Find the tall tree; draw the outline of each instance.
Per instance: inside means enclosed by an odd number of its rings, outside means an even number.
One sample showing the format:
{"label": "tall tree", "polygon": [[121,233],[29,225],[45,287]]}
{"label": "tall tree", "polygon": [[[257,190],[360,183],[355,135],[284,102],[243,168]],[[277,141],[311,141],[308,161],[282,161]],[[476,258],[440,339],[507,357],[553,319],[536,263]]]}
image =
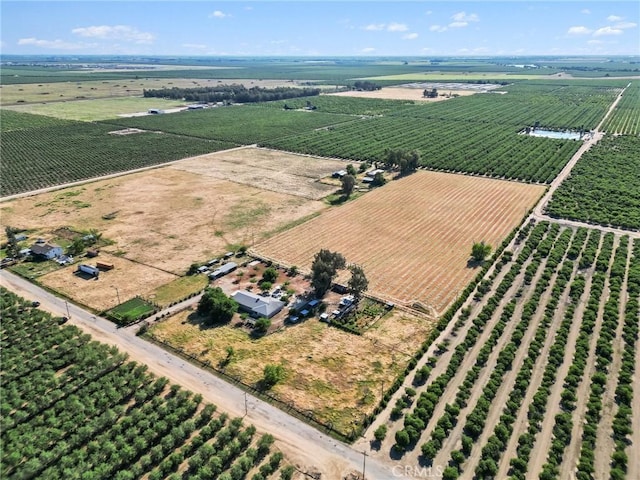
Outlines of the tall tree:
{"label": "tall tree", "polygon": [[10,226],[5,226],[5,232],[7,239],[6,253],[7,257],[17,257],[19,253],[19,249],[18,242],[16,237],[17,229]]}
{"label": "tall tree", "polygon": [[85,242],[82,237],[76,237],[67,248],[67,254],[72,255],[80,255],[84,250],[85,246]]}
{"label": "tall tree", "polygon": [[355,182],[355,177],[353,175],[347,174],[348,175],[344,175],[341,179],[342,187],[342,191],[347,198],[351,195],[355,186],[356,180]]}
{"label": "tall tree", "polygon": [[406,175],[416,170],[420,162],[420,154],[417,150],[411,151],[407,151],[399,149],[387,149],[385,153],[384,163],[387,168],[398,168],[401,175]]}
{"label": "tall tree", "polygon": [[197,307],[197,313],[205,317],[205,323],[210,325],[229,322],[238,309],[238,303],[234,300],[226,296],[222,290],[218,287],[213,288],[207,287]]}
{"label": "tall tree", "polygon": [[490,253],[492,249],[491,245],[487,244],[484,241],[473,243],[471,255],[473,260],[477,262],[483,262]]}
{"label": "tall tree", "polygon": [[325,249],[321,249],[315,256],[311,267],[312,273],[311,285],[314,289],[317,298],[322,298],[331,286],[331,284],[336,275],[338,270],[344,268],[346,264],[345,258],[339,253]]}
{"label": "tall tree", "polygon": [[368,286],[368,280],[365,275],[364,271],[361,266],[355,265],[350,266],[351,277],[348,283],[348,287],[350,291],[358,301],[360,299],[363,293],[367,290]]}

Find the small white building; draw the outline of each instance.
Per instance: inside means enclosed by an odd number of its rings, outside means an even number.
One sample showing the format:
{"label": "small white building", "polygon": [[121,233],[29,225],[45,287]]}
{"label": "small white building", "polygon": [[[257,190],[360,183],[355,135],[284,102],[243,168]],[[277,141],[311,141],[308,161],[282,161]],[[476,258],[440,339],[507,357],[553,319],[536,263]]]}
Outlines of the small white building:
{"label": "small white building", "polygon": [[366,172],[366,176],[371,178],[375,177],[378,173],[383,174],[384,172],[384,170],[380,169],[375,169]]}

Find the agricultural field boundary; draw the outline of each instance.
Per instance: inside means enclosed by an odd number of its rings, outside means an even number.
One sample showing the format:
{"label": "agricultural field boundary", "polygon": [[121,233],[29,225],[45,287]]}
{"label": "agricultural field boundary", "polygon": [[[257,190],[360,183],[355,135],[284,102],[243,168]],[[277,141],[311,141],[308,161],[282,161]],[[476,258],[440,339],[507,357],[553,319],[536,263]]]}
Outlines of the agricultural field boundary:
{"label": "agricultural field boundary", "polygon": [[[116,327],[112,322],[94,315],[75,305],[69,304],[71,318],[70,323],[77,326],[100,342],[116,346],[121,350],[127,352],[132,360],[148,364],[149,370],[159,376],[165,376],[173,383],[179,384],[195,393],[199,393],[230,415],[241,416],[245,414],[245,392],[237,387],[226,382],[153,344],[136,336],[129,330]],[[259,430],[273,433],[288,458],[296,459],[321,468],[329,474],[328,478],[338,478],[339,473],[347,467],[357,471],[362,465],[362,452],[320,432],[306,423],[257,398],[250,397],[246,419],[254,424]],[[1,285],[24,297],[42,302],[41,308],[61,317],[67,313],[64,301],[32,284],[2,269],[0,273]],[[392,475],[392,467],[371,458],[367,463],[367,470],[373,479],[386,479]]]}

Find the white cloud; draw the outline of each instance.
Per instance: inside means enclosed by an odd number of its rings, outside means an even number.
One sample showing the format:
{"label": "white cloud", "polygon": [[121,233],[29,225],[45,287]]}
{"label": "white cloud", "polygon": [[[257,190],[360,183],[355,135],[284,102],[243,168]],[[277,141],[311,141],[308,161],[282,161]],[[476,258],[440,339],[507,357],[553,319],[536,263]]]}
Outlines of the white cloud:
{"label": "white cloud", "polygon": [[623,33],[623,30],[610,27],[611,26],[606,26],[595,31],[593,35],[596,36],[602,36],[619,35]]}
{"label": "white cloud", "polygon": [[474,13],[470,14],[465,14],[467,13],[463,11],[455,14],[451,17],[454,22],[475,22],[479,21],[479,17],[475,14]]}
{"label": "white cloud", "polygon": [[463,11],[452,15],[451,19],[454,21],[448,24],[448,28],[462,28],[468,26],[470,22],[479,22],[479,17],[475,14],[468,14]]}
{"label": "white cloud", "polygon": [[605,43],[601,40],[597,40],[593,39],[588,41],[587,40],[587,44],[592,45],[597,45]]}
{"label": "white cloud", "polygon": [[419,35],[416,33],[410,33],[403,35],[403,37],[402,38],[406,40],[412,40],[417,39]]}
{"label": "white cloud", "polygon": [[430,31],[437,32],[443,32],[447,30],[447,27],[439,25],[431,25],[429,28]]}
{"label": "white cloud", "polygon": [[219,10],[216,10],[209,15],[209,18],[224,18],[228,16],[230,16]]}
{"label": "white cloud", "polygon": [[633,28],[637,27],[637,24],[633,22],[622,22],[615,24],[613,27],[617,29],[626,29]]}
{"label": "white cloud", "polygon": [[198,44],[184,43],[186,44],[182,44],[182,47],[190,49],[202,50],[207,48],[207,45],[202,44]]}
{"label": "white cloud", "polygon": [[139,31],[134,27],[123,25],[117,25],[113,26],[105,25],[97,26],[81,27],[73,29],[71,33],[84,37],[133,42],[139,44],[150,44],[155,40],[155,36],[151,33]]}
{"label": "white cloud", "polygon": [[393,22],[388,24],[383,23],[373,24],[366,25],[363,29],[367,31],[381,31],[385,30],[389,32],[404,32],[409,29],[407,25]]}
{"label": "white cloud", "polygon": [[251,6],[245,6],[244,9],[246,11],[252,11],[253,9],[253,7]]}
{"label": "white cloud", "polygon": [[387,31],[394,32],[403,32],[408,30],[408,26],[405,24],[396,23],[392,23],[387,26]]}
{"label": "white cloud", "polygon": [[430,15],[434,12],[431,10],[429,10],[425,12],[425,15]]}
{"label": "white cloud", "polygon": [[372,47],[366,47],[368,48],[363,48],[361,51],[361,53],[372,53],[376,51],[376,49]]}
{"label": "white cloud", "polygon": [[581,12],[583,14],[587,14],[587,15],[591,13],[592,12],[588,9],[582,9]]}
{"label": "white cloud", "polygon": [[615,15],[611,15],[607,17],[607,20],[610,22],[619,22],[623,20],[623,17],[617,16]]}
{"label": "white cloud", "polygon": [[34,46],[42,48],[65,50],[75,50],[89,48],[95,45],[91,44],[77,43],[67,42],[59,39],[53,40],[47,40],[39,39],[33,37],[29,38],[18,39],[18,45],[25,45]]}
{"label": "white cloud", "polygon": [[592,30],[584,26],[572,26],[574,27],[570,27],[566,34],[573,35],[584,35],[592,33]]}

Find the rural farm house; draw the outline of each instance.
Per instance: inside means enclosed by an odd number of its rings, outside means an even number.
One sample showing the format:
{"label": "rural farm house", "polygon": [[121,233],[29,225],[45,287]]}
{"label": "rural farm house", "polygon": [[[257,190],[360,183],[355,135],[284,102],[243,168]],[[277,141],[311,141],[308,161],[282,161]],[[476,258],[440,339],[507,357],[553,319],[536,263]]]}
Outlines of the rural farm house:
{"label": "rural farm house", "polygon": [[62,255],[63,251],[62,247],[54,244],[42,243],[36,243],[30,247],[31,253],[35,256],[39,257],[43,257],[49,260],[56,258]]}
{"label": "rural farm house", "polygon": [[253,317],[263,317],[270,318],[272,317],[282,310],[285,304],[281,301],[270,297],[263,297],[247,291],[237,291],[231,296],[239,305],[240,309],[247,312]]}

